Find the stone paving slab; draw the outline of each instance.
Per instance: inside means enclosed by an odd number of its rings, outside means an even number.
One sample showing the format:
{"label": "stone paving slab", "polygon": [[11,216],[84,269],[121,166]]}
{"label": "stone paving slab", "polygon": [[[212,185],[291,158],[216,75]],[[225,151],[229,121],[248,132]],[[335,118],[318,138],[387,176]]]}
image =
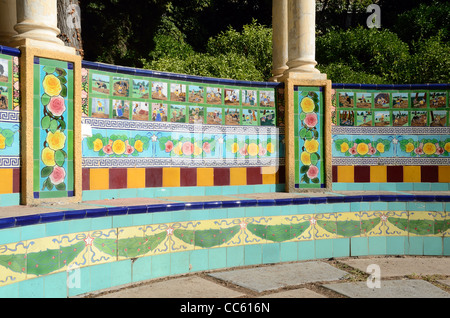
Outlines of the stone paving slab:
{"label": "stone paving slab", "polygon": [[365,272],[370,264],[375,264],[380,266],[381,273],[381,277],[395,277],[415,274],[418,275],[439,275],[450,276],[450,258],[428,257],[389,258],[381,257],[378,258],[341,260],[341,262]]}
{"label": "stone paving slab", "polygon": [[314,292],[306,288],[298,288],[300,289],[289,290],[263,296],[259,297],[260,298],[295,298],[293,299],[302,298],[326,298],[326,297],[320,294]]}
{"label": "stone paving slab", "polygon": [[422,280],[386,280],[381,282],[381,288],[369,288],[366,282],[348,283],[326,284],[322,286],[324,287],[351,298],[450,298],[450,294],[444,291],[430,283]]}
{"label": "stone paving slab", "polygon": [[110,293],[98,296],[97,298],[237,298],[245,295],[209,281],[197,276],[190,276],[192,277],[187,277],[171,279],[164,281],[146,284],[135,287],[128,288],[110,292]]}
{"label": "stone paving slab", "polygon": [[306,262],[287,264],[281,264],[265,267],[260,267],[245,269],[212,273],[208,275],[257,292],[261,292],[268,291],[290,286],[294,286],[312,282],[333,281],[341,279],[349,273],[338,269],[323,262],[317,261]]}

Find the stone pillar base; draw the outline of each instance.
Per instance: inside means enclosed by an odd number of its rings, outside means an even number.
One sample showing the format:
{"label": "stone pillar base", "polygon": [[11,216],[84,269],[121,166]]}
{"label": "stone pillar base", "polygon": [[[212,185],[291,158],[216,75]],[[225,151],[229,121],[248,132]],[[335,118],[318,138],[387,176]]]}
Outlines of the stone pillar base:
{"label": "stone pillar base", "polygon": [[18,36],[14,36],[9,43],[9,46],[18,48],[21,47],[32,47],[38,49],[46,50],[65,54],[76,55],[76,49],[72,47],[68,47],[57,43],[26,38],[21,38]]}

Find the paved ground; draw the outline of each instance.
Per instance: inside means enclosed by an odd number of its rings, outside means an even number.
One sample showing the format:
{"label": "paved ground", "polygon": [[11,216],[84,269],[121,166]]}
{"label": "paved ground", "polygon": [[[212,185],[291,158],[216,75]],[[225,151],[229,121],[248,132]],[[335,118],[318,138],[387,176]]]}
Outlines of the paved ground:
{"label": "paved ground", "polygon": [[[120,288],[105,290],[92,294],[80,296],[86,298],[155,298],[186,299],[213,298],[219,299],[228,298],[242,299],[249,298],[395,298],[450,298],[450,257],[369,257],[365,258],[351,258],[332,260],[324,260],[257,266],[244,268],[220,270],[167,278],[145,282]],[[380,288],[376,287],[377,280],[368,280],[367,266],[374,264],[379,266],[380,280]],[[373,284],[368,287],[368,281]]]}

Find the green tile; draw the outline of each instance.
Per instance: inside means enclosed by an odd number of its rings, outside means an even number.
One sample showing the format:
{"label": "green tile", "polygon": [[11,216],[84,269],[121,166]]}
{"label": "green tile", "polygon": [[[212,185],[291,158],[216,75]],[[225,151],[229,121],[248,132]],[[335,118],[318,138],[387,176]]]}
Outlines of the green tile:
{"label": "green tile", "polygon": [[132,261],[130,260],[123,260],[125,261],[120,261],[111,263],[111,286],[118,286],[127,284],[131,283],[131,276]]}
{"label": "green tile", "polygon": [[104,264],[97,265],[93,266],[90,266],[90,275],[91,279],[90,280],[91,288],[89,288],[93,291],[96,291],[114,287],[111,283],[112,269],[112,263],[106,263]]}
{"label": "green tile", "polygon": [[189,252],[184,252],[170,253],[171,258],[170,262],[170,275],[177,275],[184,274],[189,272]]}
{"label": "green tile", "polygon": [[133,262],[132,265],[133,270],[132,271],[132,281],[133,283],[138,282],[149,280],[152,278],[151,273],[152,257],[140,257]]}
{"label": "green tile", "polygon": [[263,264],[279,263],[280,261],[280,244],[278,243],[274,243],[272,244],[263,244],[262,246],[263,260]]}
{"label": "green tile", "polygon": [[12,284],[0,287],[0,298],[19,298],[19,283],[14,283],[16,284]]}
{"label": "green tile", "polygon": [[369,242],[369,255],[385,255],[386,253],[386,237],[379,237],[373,236],[375,237],[370,237],[368,238]]}
{"label": "green tile", "polygon": [[409,236],[407,240],[407,243],[408,249],[406,252],[407,255],[424,255],[424,238],[420,236]]}
{"label": "green tile", "polygon": [[23,241],[27,240],[31,240],[45,237],[46,229],[45,224],[38,224],[36,225],[26,226],[22,227],[21,234],[21,240]]}
{"label": "green tile", "polygon": [[405,255],[405,249],[407,237],[401,236],[397,237],[387,237],[386,240],[386,255]]}
{"label": "green tile", "polygon": [[315,258],[318,259],[322,259],[329,258],[333,257],[333,239],[323,239],[319,240],[315,240]]}
{"label": "green tile", "polygon": [[351,256],[364,256],[369,254],[368,245],[368,238],[366,237],[353,237],[350,239],[351,243]]}
{"label": "green tile", "polygon": [[227,247],[226,266],[227,268],[243,266],[245,265],[244,258],[244,246],[234,246],[230,247]]}
{"label": "green tile", "polygon": [[226,259],[227,257],[226,248],[217,248],[213,249],[209,249],[209,269],[211,270],[215,269],[226,268],[227,264],[227,260]]}
{"label": "green tile", "polygon": [[19,298],[43,298],[44,296],[44,278],[42,277],[37,277],[37,278],[25,280],[18,283],[19,285]]}
{"label": "green tile", "polygon": [[442,237],[424,237],[424,255],[433,256],[438,256],[443,254],[443,241]]}
{"label": "green tile", "polygon": [[333,257],[337,258],[340,257],[346,257],[350,256],[350,239],[348,238],[342,238],[340,239],[333,239]]}
{"label": "green tile", "polygon": [[297,252],[298,254],[298,243],[296,242],[286,242],[284,243],[280,243],[280,261],[282,262],[286,262],[297,261],[298,257]]}
{"label": "green tile", "polygon": [[170,274],[170,261],[171,259],[170,254],[162,254],[158,255],[152,256],[151,265],[151,275],[152,279],[169,276]]}
{"label": "green tile", "polygon": [[198,250],[190,251],[190,259],[191,271],[193,272],[204,271],[209,269],[209,249],[200,249],[202,250]]}
{"label": "green tile", "polygon": [[443,245],[444,243],[443,250],[443,255],[446,256],[450,256],[450,237],[444,237],[443,240]]}

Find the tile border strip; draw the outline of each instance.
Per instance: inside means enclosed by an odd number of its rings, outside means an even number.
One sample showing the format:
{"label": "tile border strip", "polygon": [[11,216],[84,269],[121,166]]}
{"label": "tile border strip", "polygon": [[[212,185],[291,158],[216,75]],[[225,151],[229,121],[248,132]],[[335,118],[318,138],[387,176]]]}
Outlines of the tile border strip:
{"label": "tile border strip", "polygon": [[158,204],[138,206],[113,207],[109,207],[94,209],[87,209],[47,213],[16,217],[12,217],[0,219],[0,230],[17,227],[71,220],[89,219],[94,218],[111,216],[144,214],[149,213],[156,213],[188,210],[205,210],[225,208],[256,207],[282,206],[295,205],[340,203],[367,202],[450,202],[450,195],[415,195],[411,194],[399,195],[391,194],[393,195],[361,195],[347,196],[343,195],[320,197],[305,197],[270,199],[255,199],[224,201],[200,202],[176,203]]}

